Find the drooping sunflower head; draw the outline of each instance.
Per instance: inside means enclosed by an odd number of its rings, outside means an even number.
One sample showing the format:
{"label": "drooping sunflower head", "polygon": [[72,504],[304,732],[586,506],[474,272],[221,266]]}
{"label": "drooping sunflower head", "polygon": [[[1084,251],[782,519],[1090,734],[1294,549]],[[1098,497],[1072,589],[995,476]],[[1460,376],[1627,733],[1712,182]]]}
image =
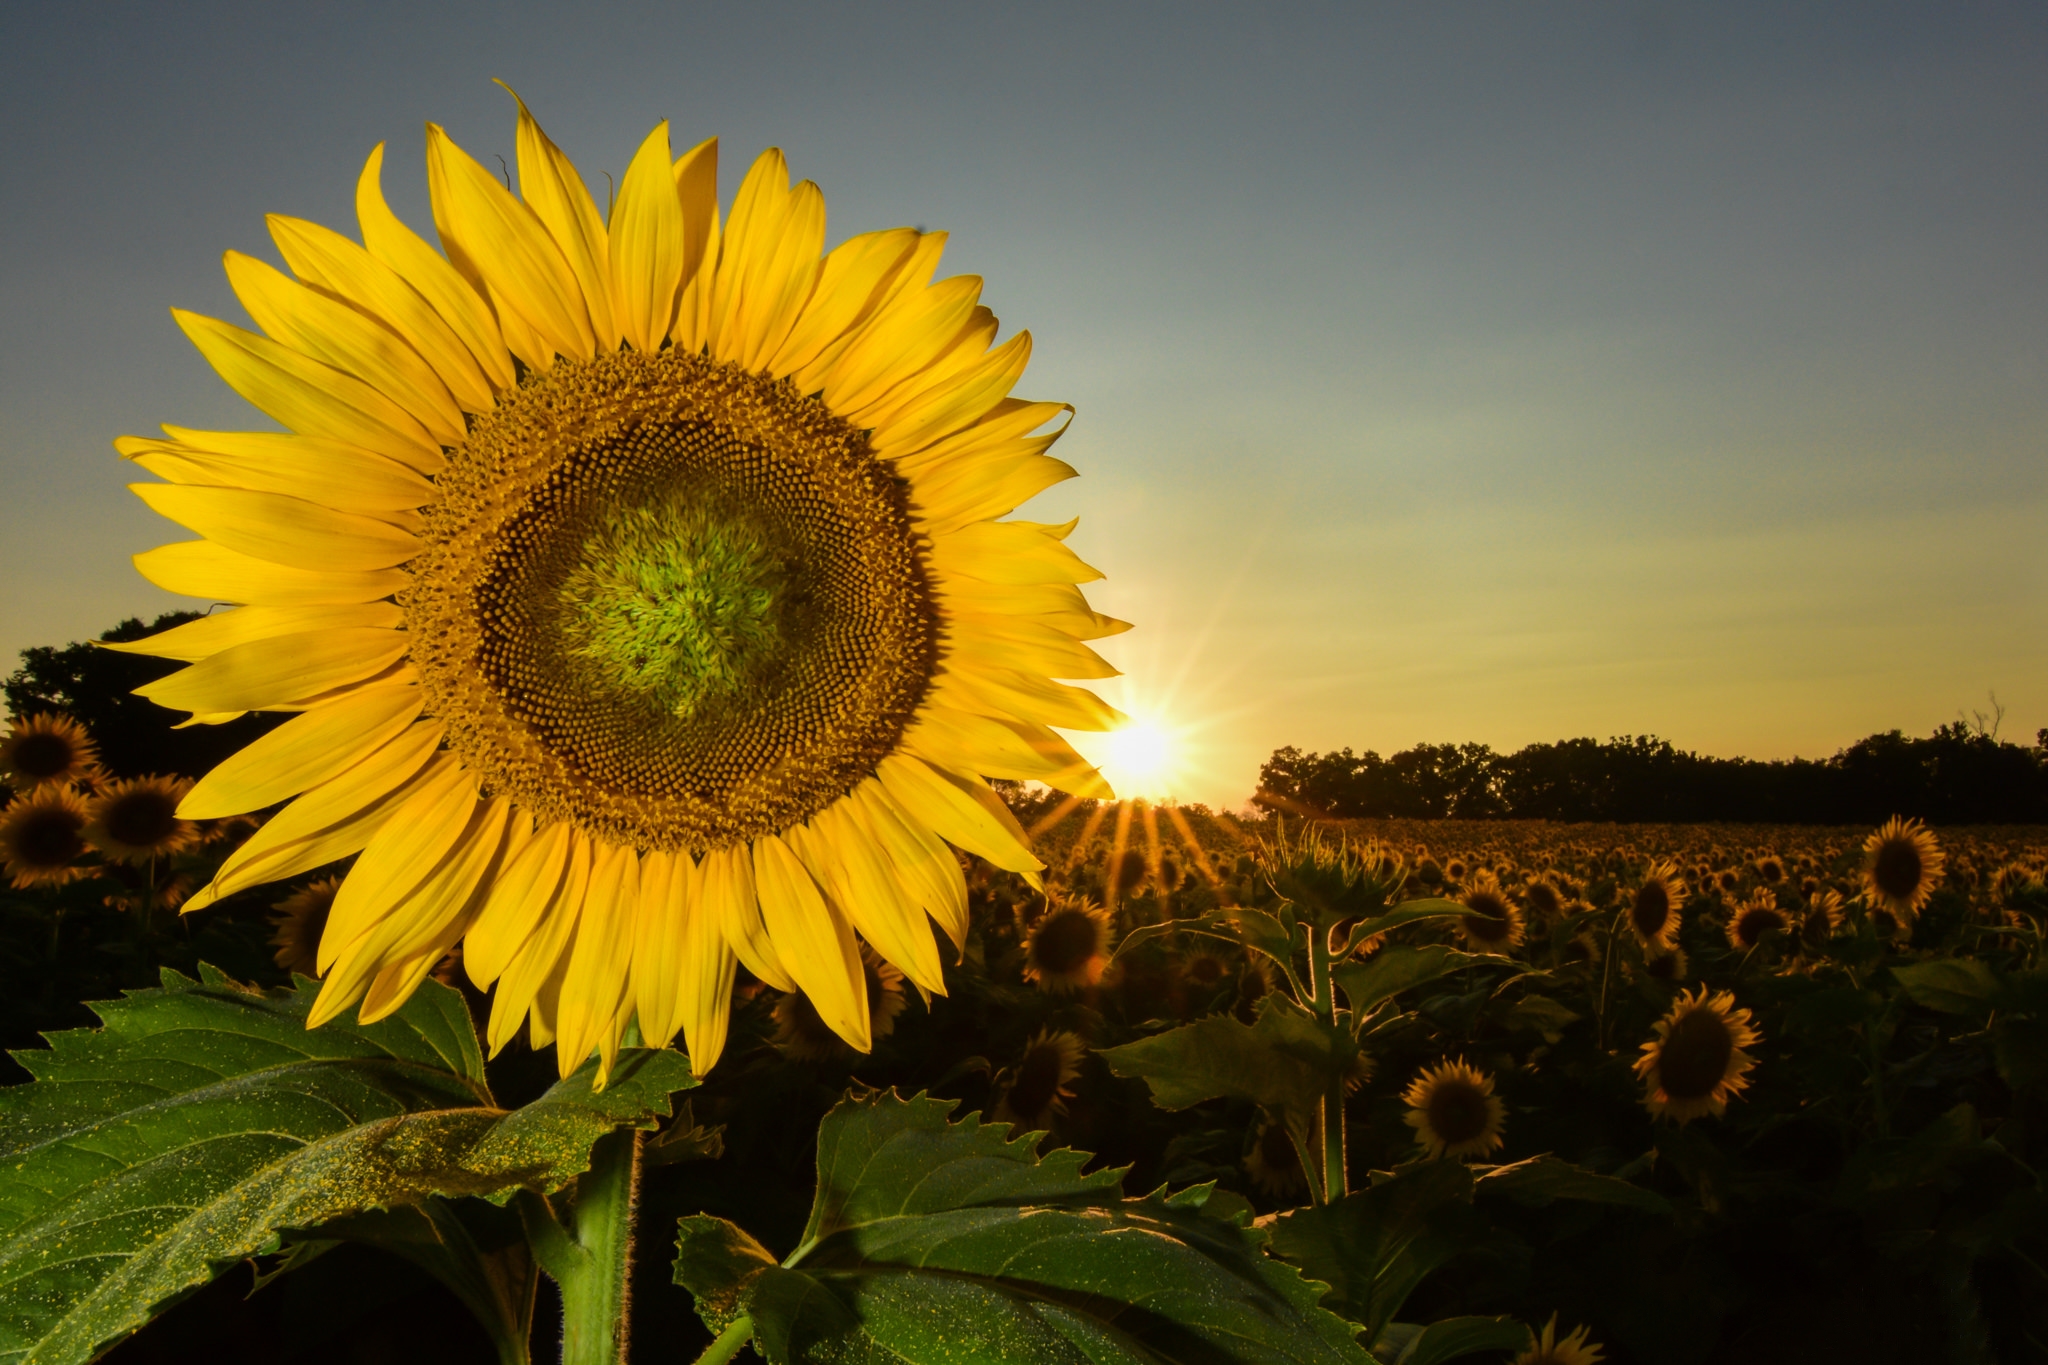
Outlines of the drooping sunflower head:
{"label": "drooping sunflower head", "polygon": [[1243,1159],[1243,1166],[1256,1187],[1270,1197],[1283,1200],[1307,1190],[1307,1178],[1300,1161],[1299,1151],[1283,1122],[1267,1117],[1261,1119]]}
{"label": "drooping sunflower head", "polygon": [[1726,927],[1727,942],[1737,951],[1747,951],[1757,948],[1772,936],[1784,933],[1790,926],[1790,917],[1779,907],[1775,895],[1766,887],[1761,887],[1735,907]]}
{"label": "drooping sunflower head", "polygon": [[1033,925],[1025,943],[1023,977],[1042,991],[1064,993],[1099,984],[1109,956],[1109,917],[1102,908],[1082,898],[1067,898],[1052,902]]}
{"label": "drooping sunflower head", "polygon": [[90,786],[98,780],[100,772],[98,747],[84,726],[67,714],[41,713],[13,720],[5,737],[0,739],[0,773],[17,791],[31,791],[45,785]]}
{"label": "drooping sunflower head", "polygon": [[1495,1094],[1493,1078],[1458,1059],[1421,1071],[1402,1096],[1409,1109],[1403,1120],[1416,1131],[1417,1141],[1432,1159],[1482,1157],[1503,1145],[1505,1103]]}
{"label": "drooping sunflower head", "polygon": [[320,943],[336,893],[341,885],[340,877],[326,877],[310,883],[275,905],[271,921],[273,931],[270,941],[275,948],[274,961],[282,969],[295,975],[318,978],[317,963]]}
{"label": "drooping sunflower head", "polygon": [[1925,906],[1942,877],[1946,857],[1934,835],[1919,821],[1894,817],[1868,838],[1864,845],[1862,873],[1865,897],[1873,907],[1889,911],[1894,919],[1904,920],[1916,915]]}
{"label": "drooping sunflower head", "polygon": [[1817,888],[1808,897],[1800,918],[1799,935],[1801,945],[1807,952],[1820,952],[1842,925],[1844,911],[1843,897],[1837,890]]}
{"label": "drooping sunflower head", "polygon": [[1539,876],[1528,883],[1523,890],[1523,900],[1531,919],[1539,923],[1548,923],[1557,919],[1563,911],[1565,899],[1555,884],[1546,876]]}
{"label": "drooping sunflower head", "polygon": [[89,849],[84,836],[89,819],[86,803],[68,786],[45,785],[14,799],[0,814],[0,857],[16,889],[62,885],[87,875],[88,869],[79,862]]}
{"label": "drooping sunflower head", "polygon": [[1524,924],[1522,912],[1490,872],[1477,872],[1468,880],[1461,899],[1466,911],[1458,920],[1460,932],[1469,944],[1485,952],[1505,954],[1524,940]]}
{"label": "drooping sunflower head", "polygon": [[139,865],[183,851],[198,841],[198,828],[177,814],[180,801],[193,785],[190,779],[151,776],[118,780],[103,786],[91,800],[85,836],[88,843],[110,860]]}
{"label": "drooping sunflower head", "polygon": [[1029,1132],[1048,1129],[1054,1119],[1065,1115],[1067,1102],[1073,1098],[1072,1084],[1078,1077],[1087,1046],[1077,1034],[1064,1030],[1042,1030],[1028,1041],[1023,1054],[1011,1071],[1007,1085],[993,1115],[994,1121],[1011,1124]]}
{"label": "drooping sunflower head", "polygon": [[1683,949],[1673,946],[1663,951],[1645,951],[1643,971],[1650,978],[1672,984],[1686,980],[1689,973],[1688,959]]}
{"label": "drooping sunflower head", "polygon": [[664,123],[635,152],[607,214],[522,104],[517,107],[517,193],[429,125],[428,177],[438,252],[385,205],[378,147],[356,188],[361,241],[294,218],[269,220],[290,275],[231,252],[227,274],[262,335],[181,311],[177,320],[230,385],[289,429],[283,434],[186,431],[116,442],[123,455],[166,482],[135,485],[148,505],[203,537],[137,557],[144,576],[173,591],[244,605],[122,647],[190,663],[141,692],[204,723],[266,708],[300,714],[202,779],[181,808],[192,819],[291,803],[236,852],[190,906],[359,854],[333,903],[316,1024],[358,1004],[366,1021],[385,1016],[460,942],[464,971],[493,993],[492,1046],[527,1028],[567,1072],[595,1050],[607,1068],[629,1023],[657,1046],[681,1032],[700,1073],[718,1058],[737,966],[778,990],[802,992],[826,1027],[858,1049],[871,1043],[863,943],[928,991],[944,990],[930,921],[964,941],[968,902],[957,849],[1036,882],[1042,863],[987,779],[1037,780],[1086,798],[1112,793],[1054,729],[1113,729],[1119,713],[1070,683],[1114,673],[1086,643],[1126,628],[1091,609],[1078,586],[1098,576],[1064,544],[1072,528],[1003,518],[1073,470],[1048,454],[1067,406],[1011,397],[1032,349],[1028,332],[1002,340],[974,277],[933,278],[945,236],[906,228],[859,235],[826,252],[823,194],[765,152],[721,214],[715,140],[674,156]]}
{"label": "drooping sunflower head", "polygon": [[1656,863],[1650,866],[1629,900],[1627,907],[1629,923],[1638,940],[1646,947],[1668,947],[1675,943],[1680,923],[1680,913],[1688,898],[1688,888],[1672,864]]}
{"label": "drooping sunflower head", "polygon": [[1560,1339],[1557,1335],[1557,1317],[1554,1313],[1530,1348],[1517,1354],[1511,1365],[1597,1365],[1603,1358],[1603,1349],[1589,1341],[1590,1328],[1582,1325]]}
{"label": "drooping sunflower head", "polygon": [[1696,992],[1681,994],[1664,1017],[1655,1025],[1653,1038],[1646,1042],[1634,1069],[1645,1085],[1644,1104],[1653,1115],[1683,1124],[1703,1115],[1724,1113],[1728,1099],[1748,1086],[1746,1075],[1756,1063],[1743,1049],[1761,1040],[1750,1024],[1750,1010],[1735,1008],[1731,992],[1710,993],[1702,986]]}

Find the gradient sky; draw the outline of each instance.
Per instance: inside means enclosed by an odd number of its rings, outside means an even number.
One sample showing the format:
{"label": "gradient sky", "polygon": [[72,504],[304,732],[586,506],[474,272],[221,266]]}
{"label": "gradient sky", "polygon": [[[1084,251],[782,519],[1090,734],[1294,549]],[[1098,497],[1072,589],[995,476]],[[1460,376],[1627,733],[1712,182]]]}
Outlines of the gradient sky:
{"label": "gradient sky", "polygon": [[951,230],[950,269],[985,275],[990,306],[1038,343],[1023,394],[1075,402],[1080,416],[1057,451],[1084,474],[1027,509],[1040,521],[1082,516],[1073,544],[1109,575],[1091,594],[1140,629],[1109,644],[1123,700],[1188,729],[1183,796],[1236,806],[1269,750],[1479,740],[1496,745],[1649,731],[1705,753],[1816,757],[1879,728],[1923,732],[1998,693],[2012,738],[2048,724],[2048,12],[2038,6],[1293,5],[121,5],[8,5],[0,15],[0,488],[0,660],[180,604],[134,575],[127,555],[186,535],[134,501],[111,438],[156,426],[269,427],[211,374],[168,317],[174,304],[243,321],[218,265],[227,247],[274,259],[262,214],[278,210],[353,231],[352,184],[372,144],[390,141],[384,186],[402,216],[426,226],[421,125],[434,119],[482,161],[513,154],[509,81],[596,187],[664,117],[678,146],[721,135],[726,200],[755,152],[773,143],[827,192],[832,239],[901,222]]}

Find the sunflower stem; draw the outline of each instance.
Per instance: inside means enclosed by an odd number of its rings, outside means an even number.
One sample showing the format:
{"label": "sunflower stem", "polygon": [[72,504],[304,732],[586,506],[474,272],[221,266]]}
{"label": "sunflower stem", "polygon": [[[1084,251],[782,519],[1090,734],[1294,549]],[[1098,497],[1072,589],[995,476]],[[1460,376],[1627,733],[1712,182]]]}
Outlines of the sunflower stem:
{"label": "sunflower stem", "polygon": [[[1343,1077],[1332,1079],[1320,1104],[1321,1172],[1310,1184],[1320,1193],[1319,1203],[1333,1203],[1348,1192]],[[1334,1029],[1336,1021],[1328,935],[1322,927],[1312,921],[1307,924],[1310,972],[1311,1006],[1320,1022]]]}
{"label": "sunflower stem", "polygon": [[590,1169],[578,1178],[567,1208],[566,1245],[540,1258],[559,1286],[563,1303],[563,1365],[619,1365],[627,1359],[632,1233],[640,1165],[641,1133],[634,1129],[621,1129],[605,1136],[593,1146]]}
{"label": "sunflower stem", "polygon": [[752,1339],[753,1327],[750,1316],[742,1315],[724,1329],[698,1358],[696,1365],[725,1365]]}

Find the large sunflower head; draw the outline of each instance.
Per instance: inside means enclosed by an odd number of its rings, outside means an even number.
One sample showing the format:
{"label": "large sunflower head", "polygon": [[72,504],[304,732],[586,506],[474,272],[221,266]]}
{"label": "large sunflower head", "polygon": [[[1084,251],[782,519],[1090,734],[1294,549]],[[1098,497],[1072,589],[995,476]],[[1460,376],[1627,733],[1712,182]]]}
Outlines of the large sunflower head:
{"label": "large sunflower head", "polygon": [[1863,848],[1862,876],[1865,896],[1872,906],[1889,912],[1895,920],[1903,921],[1917,914],[1928,901],[1942,877],[1946,857],[1934,835],[1919,821],[1895,816],[1867,839]]}
{"label": "large sunflower head", "polygon": [[1634,1069],[1645,1085],[1644,1104],[1653,1115],[1683,1124],[1698,1116],[1722,1114],[1730,1097],[1748,1086],[1745,1075],[1756,1063],[1743,1049],[1761,1040],[1750,1024],[1750,1010],[1735,1008],[1732,993],[1711,993],[1703,986],[1696,992],[1681,994],[1664,1017],[1658,1021]]}
{"label": "large sunflower head", "polygon": [[18,791],[31,791],[45,785],[90,786],[100,777],[99,749],[84,726],[70,716],[60,713],[41,713],[13,720],[5,737],[0,739],[0,775]]}
{"label": "large sunflower head", "polygon": [[104,856],[116,861],[139,865],[183,851],[199,840],[197,827],[177,814],[180,801],[193,784],[190,779],[153,776],[118,780],[104,786],[91,800],[85,839]]}
{"label": "large sunflower head", "polygon": [[188,818],[290,804],[235,853],[191,906],[357,853],[323,939],[316,1024],[359,1004],[365,1021],[388,1015],[459,940],[469,976],[493,990],[492,1046],[527,1028],[567,1072],[596,1050],[606,1067],[630,1023],[655,1045],[682,1034],[700,1073],[722,1050],[735,968],[806,998],[829,1028],[857,1049],[871,1042],[859,948],[864,941],[926,991],[944,990],[930,919],[963,941],[967,898],[956,848],[1036,881],[1041,864],[987,779],[1037,780],[1087,798],[1110,792],[1053,728],[1110,729],[1120,716],[1071,680],[1113,673],[1086,642],[1125,628],[1090,609],[1078,586],[1098,576],[1064,543],[1072,528],[1003,518],[1072,469],[1048,455],[1066,405],[1011,397],[1032,348],[1028,332],[1002,340],[974,276],[934,277],[945,236],[906,228],[859,235],[826,252],[824,196],[769,150],[720,213],[715,140],[674,155],[663,123],[639,146],[603,214],[578,171],[519,105],[516,193],[430,124],[426,160],[438,251],[385,205],[378,147],[356,187],[361,241],[285,216],[269,223],[291,275],[231,252],[227,274],[262,335],[182,311],[176,319],[229,384],[288,429],[284,434],[187,431],[116,443],[160,482],[135,486],[148,504],[202,537],[137,557],[144,576],[175,592],[244,604],[125,647],[191,663],[141,691],[206,723],[256,709],[298,714],[204,778],[182,806]]}
{"label": "large sunflower head", "polygon": [[0,860],[18,890],[40,885],[62,885],[87,875],[88,869],[79,862],[89,849],[84,835],[90,817],[85,802],[67,786],[47,785],[14,799],[0,814]]}
{"label": "large sunflower head", "polygon": [[1505,1104],[1494,1092],[1494,1078],[1459,1060],[1424,1069],[1404,1092],[1403,1101],[1410,1107],[1403,1120],[1416,1131],[1417,1140],[1432,1158],[1483,1157],[1503,1144]]}

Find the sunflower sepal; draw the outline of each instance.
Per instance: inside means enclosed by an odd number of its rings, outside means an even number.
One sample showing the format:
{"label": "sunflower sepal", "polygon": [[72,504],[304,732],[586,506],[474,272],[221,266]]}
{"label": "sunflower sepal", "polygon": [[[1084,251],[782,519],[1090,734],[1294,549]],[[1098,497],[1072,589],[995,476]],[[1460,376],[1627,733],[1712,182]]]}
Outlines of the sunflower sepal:
{"label": "sunflower sepal", "polygon": [[843,1099],[819,1127],[817,1196],[801,1242],[782,1262],[743,1229],[704,1215],[681,1220],[675,1278],[693,1293],[704,1321],[732,1350],[748,1338],[771,1365],[850,1358],[991,1358],[1049,1364],[1082,1358],[1103,1363],[1150,1361],[1170,1343],[1233,1359],[1370,1364],[1350,1324],[1320,1306],[1322,1287],[1264,1253],[1265,1233],[1249,1224],[1242,1201],[1205,1186],[1127,1198],[1121,1169],[1085,1172],[1088,1155],[1063,1148],[1040,1156],[1035,1136],[970,1116],[953,1121],[954,1102],[882,1092]]}

